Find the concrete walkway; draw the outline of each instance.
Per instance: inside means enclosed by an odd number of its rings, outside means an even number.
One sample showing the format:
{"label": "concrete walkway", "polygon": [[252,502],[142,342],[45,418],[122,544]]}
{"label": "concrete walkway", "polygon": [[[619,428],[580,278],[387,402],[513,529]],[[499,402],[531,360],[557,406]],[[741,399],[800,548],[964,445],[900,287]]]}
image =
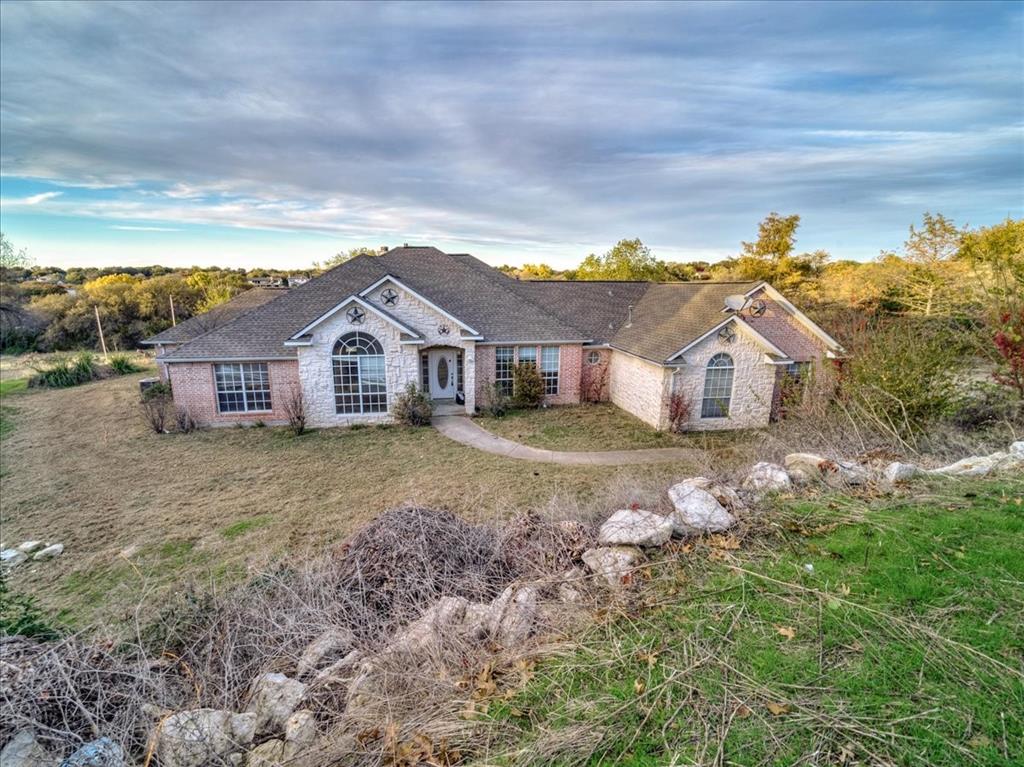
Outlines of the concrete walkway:
{"label": "concrete walkway", "polygon": [[465,416],[437,416],[432,419],[433,426],[446,437],[462,444],[479,450],[513,459],[569,465],[617,465],[657,463],[696,459],[701,451],[691,448],[661,448],[589,452],[578,451],[574,452],[548,450],[532,447],[500,437],[484,429]]}

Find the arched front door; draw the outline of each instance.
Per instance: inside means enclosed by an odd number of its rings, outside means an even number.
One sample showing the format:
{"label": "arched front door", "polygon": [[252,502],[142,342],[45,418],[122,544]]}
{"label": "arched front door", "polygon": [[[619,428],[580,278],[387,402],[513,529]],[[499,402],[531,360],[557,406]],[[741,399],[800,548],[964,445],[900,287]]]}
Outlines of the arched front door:
{"label": "arched front door", "polygon": [[429,391],[431,399],[454,399],[456,392],[456,379],[457,375],[455,351],[450,349],[440,349],[428,351],[429,367]]}

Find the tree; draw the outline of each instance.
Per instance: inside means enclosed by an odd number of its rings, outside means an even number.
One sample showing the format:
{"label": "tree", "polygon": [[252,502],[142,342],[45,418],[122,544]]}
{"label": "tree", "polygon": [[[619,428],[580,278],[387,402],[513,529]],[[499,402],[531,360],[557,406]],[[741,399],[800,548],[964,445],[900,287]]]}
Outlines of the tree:
{"label": "tree", "polygon": [[886,278],[894,288],[897,299],[908,313],[926,316],[961,314],[977,299],[977,284],[972,280],[964,262],[955,260],[965,233],[942,215],[925,212],[921,228],[911,225],[908,238],[905,242],[902,260],[890,252],[883,252],[880,261],[886,265]]}
{"label": "tree", "polygon": [[376,256],[381,254],[378,251],[364,246],[360,246],[344,251],[340,251],[327,259],[323,263],[315,262],[314,265],[315,269],[326,271],[342,264],[358,256]]}
{"label": "tree", "polygon": [[601,256],[591,254],[586,257],[574,274],[576,280],[616,280],[659,281],[666,280],[669,276],[665,263],[655,258],[649,249],[638,239],[619,241],[614,247]]}
{"label": "tree", "polygon": [[0,270],[15,269],[25,268],[31,264],[31,259],[28,254],[27,250],[23,248],[16,250],[14,244],[0,231]]}
{"label": "tree", "polygon": [[197,313],[205,312],[220,304],[225,303],[243,290],[247,289],[248,285],[243,275],[236,272],[215,270],[198,270],[192,272],[186,279],[188,286],[198,293],[199,297],[195,308]]}
{"label": "tree", "polygon": [[829,259],[829,254],[822,250],[795,255],[796,233],[800,223],[800,215],[784,216],[772,211],[759,225],[757,241],[751,242],[742,242],[742,250],[737,259],[727,266],[722,265],[718,271],[723,276],[744,280],[763,280],[788,293],[807,295]]}
{"label": "tree", "polygon": [[999,316],[1008,310],[1019,309],[1024,301],[1024,219],[1014,220],[1009,218],[1002,223],[968,232],[962,236],[956,258],[972,267],[978,283],[985,292],[993,313]]}

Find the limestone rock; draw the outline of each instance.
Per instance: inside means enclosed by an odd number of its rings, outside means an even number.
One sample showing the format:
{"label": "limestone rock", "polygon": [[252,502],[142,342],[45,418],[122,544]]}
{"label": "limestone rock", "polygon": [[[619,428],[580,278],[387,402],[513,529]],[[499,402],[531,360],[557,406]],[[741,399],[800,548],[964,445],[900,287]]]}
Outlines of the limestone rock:
{"label": "limestone rock", "polygon": [[469,601],[461,597],[442,597],[419,617],[395,635],[388,647],[389,651],[411,652],[431,649],[438,641],[442,634],[461,628]]}
{"label": "limestone rock", "polygon": [[668,516],[676,533],[690,535],[723,531],[733,526],[737,520],[708,492],[688,483],[679,483],[669,488],[668,495],[674,506],[674,511]]}
{"label": "limestone rock", "polygon": [[583,597],[580,587],[586,575],[584,571],[577,566],[562,574],[557,585],[557,597],[560,602],[575,604],[581,602]]}
{"label": "limestone rock", "polygon": [[601,576],[614,588],[619,588],[627,583],[632,569],[642,558],[642,553],[640,549],[630,546],[614,546],[590,549],[581,556],[584,562],[591,571]]}
{"label": "limestone rock", "polygon": [[911,479],[921,473],[921,469],[914,464],[897,462],[889,462],[883,471],[883,475],[886,481],[890,483],[904,482]]}
{"label": "limestone rock", "polygon": [[20,730],[9,740],[0,753],[0,766],[5,767],[52,767],[54,759],[50,754],[37,740],[34,734],[29,730]]}
{"label": "limestone rock", "polygon": [[673,531],[673,525],[670,520],[662,516],[648,511],[624,509],[614,512],[604,523],[599,530],[598,541],[601,545],[633,545],[645,547],[661,546],[669,540]]}
{"label": "limestone rock", "polygon": [[326,683],[341,682],[353,675],[364,657],[363,652],[357,649],[351,651],[343,658],[318,671],[312,681],[312,685],[321,685]]}
{"label": "limestone rock", "polygon": [[195,709],[179,712],[166,719],[160,728],[157,743],[157,754],[161,767],[200,767],[229,761],[232,756],[248,749],[254,738],[256,727],[256,713],[236,714],[230,711],[209,709]]}
{"label": "limestone rock", "polygon": [[298,661],[296,669],[296,677],[302,678],[344,657],[353,647],[355,643],[355,636],[350,630],[343,628],[332,628],[325,631],[309,644]]}
{"label": "limestone rock", "polygon": [[315,715],[310,711],[304,710],[294,712],[285,724],[285,751],[287,756],[310,746],[316,741],[318,733]]}
{"label": "limestone rock", "polygon": [[1010,455],[1019,460],[1024,461],[1024,441],[1015,441],[1010,446],[1008,451]]}
{"label": "limestone rock", "polygon": [[962,459],[950,465],[932,470],[927,473],[956,477],[976,477],[985,476],[995,471],[1008,467],[1017,461],[1008,453],[998,452],[987,456],[974,456]]}
{"label": "limestone rock", "polygon": [[758,462],[751,469],[742,483],[743,488],[758,496],[768,493],[785,491],[790,489],[792,484],[791,479],[786,471],[778,465],[766,462]]}
{"label": "limestone rock", "polygon": [[868,470],[856,463],[827,459],[812,453],[794,453],[786,456],[784,460],[785,469],[792,481],[801,484],[822,482],[832,487],[856,486],[867,483],[871,477]]}
{"label": "limestone rock", "polygon": [[259,745],[249,752],[245,767],[283,767],[286,763],[285,749],[286,745],[284,741],[277,739],[271,739]]}
{"label": "limestone rock", "polygon": [[489,633],[500,645],[511,647],[519,644],[527,639],[537,620],[538,608],[538,594],[536,588],[529,586],[518,587],[508,586],[491,604],[486,625]]}
{"label": "limestone rock", "polygon": [[125,767],[126,761],[124,752],[120,745],[107,737],[102,737],[84,745],[73,753],[62,762],[60,767]]}
{"label": "limestone rock", "polygon": [[33,554],[33,560],[40,561],[49,560],[61,555],[63,552],[64,548],[63,544],[58,543],[56,544],[49,545]]}
{"label": "limestone rock", "polygon": [[724,483],[705,477],[694,477],[682,480],[679,484],[688,485],[696,487],[709,493],[728,511],[733,514],[739,514],[747,510],[746,505],[735,490]]}
{"label": "limestone rock", "polygon": [[44,542],[37,540],[32,540],[24,542],[17,547],[17,550],[29,555],[34,553],[44,547]]}
{"label": "limestone rock", "polygon": [[305,693],[306,685],[281,673],[267,673],[257,678],[254,685],[253,692],[247,711],[256,715],[256,733],[280,733],[284,731],[285,724],[291,715],[297,708]]}
{"label": "limestone rock", "polygon": [[0,566],[6,569],[11,569],[23,563],[28,559],[28,555],[14,548],[11,548],[0,551]]}

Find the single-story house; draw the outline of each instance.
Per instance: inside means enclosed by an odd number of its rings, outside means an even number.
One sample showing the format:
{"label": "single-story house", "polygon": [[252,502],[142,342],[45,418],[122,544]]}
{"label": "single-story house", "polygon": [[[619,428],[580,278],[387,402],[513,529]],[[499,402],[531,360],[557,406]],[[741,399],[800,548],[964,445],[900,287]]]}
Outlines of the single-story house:
{"label": "single-story house", "polygon": [[412,382],[423,388],[440,411],[473,414],[497,388],[510,393],[516,363],[536,364],[544,383],[546,406],[608,400],[658,429],[668,428],[673,399],[689,404],[688,429],[723,429],[762,426],[770,421],[784,375],[843,352],[839,344],[765,281],[688,283],[532,281],[514,279],[468,254],[447,254],[435,248],[403,246],[376,256],[358,256],[293,289],[245,293],[220,308],[216,323],[199,315],[150,339],[178,406],[187,408],[198,424],[285,423],[289,404],[301,395],[309,426],[323,427],[387,421],[397,396]]}

